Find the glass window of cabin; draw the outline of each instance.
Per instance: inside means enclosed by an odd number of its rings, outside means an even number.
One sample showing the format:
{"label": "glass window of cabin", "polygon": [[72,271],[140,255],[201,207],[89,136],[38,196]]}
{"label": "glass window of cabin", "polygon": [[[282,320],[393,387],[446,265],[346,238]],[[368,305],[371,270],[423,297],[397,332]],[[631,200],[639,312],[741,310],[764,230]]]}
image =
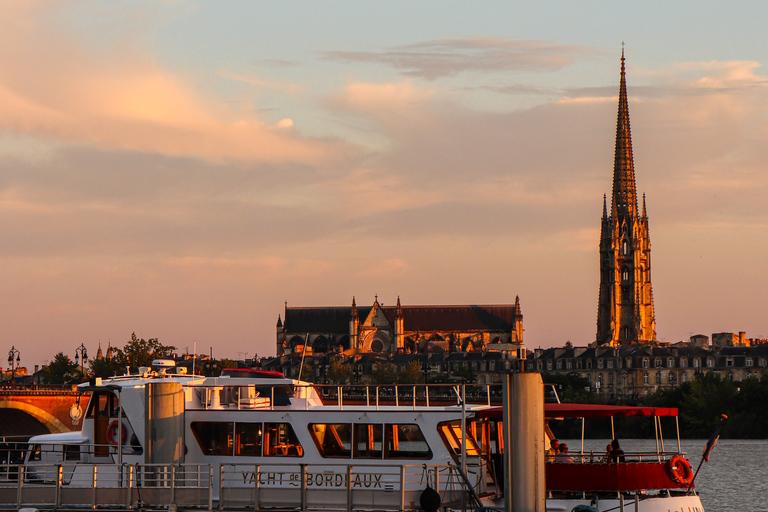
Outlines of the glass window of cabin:
{"label": "glass window of cabin", "polygon": [[233,422],[191,422],[190,427],[204,455],[232,455],[233,451]]}
{"label": "glass window of cabin", "polygon": [[235,426],[235,455],[240,456],[262,456],[262,423],[250,423],[238,422]]}
{"label": "glass window of cabin", "polygon": [[354,424],[354,458],[373,458],[378,459],[382,458],[383,426],[380,424]]}
{"label": "glass window of cabin", "polygon": [[80,445],[63,445],[63,453],[64,457],[63,457],[65,461],[76,460],[80,460]]}
{"label": "glass window of cabin", "polygon": [[432,453],[420,428],[415,424],[385,424],[385,458],[432,459]]}
{"label": "glass window of cabin", "polygon": [[309,431],[321,456],[325,458],[351,458],[352,434],[352,425],[347,423],[337,424],[325,424],[317,423],[308,425]]}
{"label": "glass window of cabin", "polygon": [[32,449],[30,450],[29,461],[42,461],[41,446],[39,445],[34,445]]}
{"label": "glass window of cabin", "polygon": [[[442,422],[438,424],[438,430],[445,444],[454,455],[460,455],[461,451],[462,428],[460,419],[448,422]],[[467,456],[479,456],[480,450],[474,438],[467,432],[465,435],[466,444],[465,442]]]}
{"label": "glass window of cabin", "polygon": [[290,423],[264,423],[263,447],[265,456],[290,457],[294,457],[303,456],[303,449]]}

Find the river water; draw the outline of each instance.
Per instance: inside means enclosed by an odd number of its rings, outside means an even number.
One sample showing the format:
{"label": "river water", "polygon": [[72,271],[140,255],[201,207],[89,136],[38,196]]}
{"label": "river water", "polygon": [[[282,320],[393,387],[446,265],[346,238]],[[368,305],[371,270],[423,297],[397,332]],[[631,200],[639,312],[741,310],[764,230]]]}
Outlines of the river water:
{"label": "river water", "polygon": [[[711,453],[709,461],[703,463],[695,481],[705,512],[726,512],[730,511],[749,512],[768,512],[768,440],[720,440]],[[682,448],[695,471],[701,459],[702,452],[706,444],[706,440],[681,440]],[[626,439],[620,440],[622,449],[626,452],[639,452],[656,451],[655,440],[642,440]],[[587,439],[584,446],[585,452],[593,451],[600,454],[605,453],[605,447],[609,440],[599,440]],[[565,440],[572,452],[578,452],[581,447],[581,440]],[[665,439],[665,451],[677,451],[677,442]]]}

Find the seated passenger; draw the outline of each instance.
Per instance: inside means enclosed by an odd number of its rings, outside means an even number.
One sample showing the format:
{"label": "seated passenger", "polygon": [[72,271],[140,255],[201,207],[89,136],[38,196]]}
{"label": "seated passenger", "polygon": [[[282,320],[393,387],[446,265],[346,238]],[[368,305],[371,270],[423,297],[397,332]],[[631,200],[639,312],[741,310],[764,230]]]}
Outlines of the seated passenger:
{"label": "seated passenger", "polygon": [[572,463],[574,462],[573,458],[568,455],[568,451],[569,449],[567,445],[563,443],[559,445],[559,453],[555,458],[555,462],[564,463]]}
{"label": "seated passenger", "polygon": [[555,459],[559,452],[559,441],[556,439],[552,439],[550,443],[550,448],[545,451],[546,458],[546,462],[554,462]]}
{"label": "seated passenger", "polygon": [[611,441],[611,449],[610,454],[611,462],[625,462],[625,456],[624,451],[620,448],[618,440],[615,439]]}
{"label": "seated passenger", "polygon": [[604,457],[602,458],[601,462],[608,463],[612,461],[611,455],[612,449],[612,447],[610,443],[606,446],[606,453]]}

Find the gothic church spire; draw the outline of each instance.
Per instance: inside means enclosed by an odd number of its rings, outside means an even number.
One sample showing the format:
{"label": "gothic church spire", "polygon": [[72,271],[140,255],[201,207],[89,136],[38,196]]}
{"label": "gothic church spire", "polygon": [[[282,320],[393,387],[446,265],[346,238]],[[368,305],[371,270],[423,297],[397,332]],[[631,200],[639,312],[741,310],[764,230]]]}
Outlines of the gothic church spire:
{"label": "gothic church spire", "polygon": [[622,50],[612,195],[610,215],[606,210],[606,199],[604,195],[600,245],[600,281],[596,343],[615,345],[638,342],[656,342],[655,317],[651,284],[651,250],[645,201],[644,195],[642,216],[639,215],[635,179],[635,174],[630,126],[624,52]]}

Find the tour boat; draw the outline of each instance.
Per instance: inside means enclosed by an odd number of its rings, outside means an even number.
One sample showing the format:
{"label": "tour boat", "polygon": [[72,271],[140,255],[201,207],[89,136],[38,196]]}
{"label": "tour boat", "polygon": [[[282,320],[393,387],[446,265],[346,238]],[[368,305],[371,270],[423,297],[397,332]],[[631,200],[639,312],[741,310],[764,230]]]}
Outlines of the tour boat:
{"label": "tour boat", "polygon": [[[284,377],[281,373],[247,369],[227,369],[219,378],[190,375],[170,361],[159,360],[137,373],[81,384],[79,390],[90,395],[79,432],[32,436],[17,476],[17,486],[0,485],[0,503],[12,498],[19,507],[64,508],[88,505],[137,507],[165,505],[227,509],[297,508],[304,510],[423,510],[433,512],[439,508],[503,507],[501,409],[491,403],[501,390],[490,386],[464,385],[323,387]],[[641,512],[680,510],[699,512],[703,510],[695,488],[689,492],[686,471],[677,482],[682,456],[662,449],[653,454],[627,454],[627,462],[609,463],[575,453],[573,464],[546,463],[547,510],[570,510],[579,505],[593,506],[599,510],[621,510],[622,505]],[[677,414],[675,409],[593,407],[546,404],[546,418],[617,414]],[[466,393],[482,397],[483,403],[468,404]],[[547,427],[546,442],[553,437]]]}

